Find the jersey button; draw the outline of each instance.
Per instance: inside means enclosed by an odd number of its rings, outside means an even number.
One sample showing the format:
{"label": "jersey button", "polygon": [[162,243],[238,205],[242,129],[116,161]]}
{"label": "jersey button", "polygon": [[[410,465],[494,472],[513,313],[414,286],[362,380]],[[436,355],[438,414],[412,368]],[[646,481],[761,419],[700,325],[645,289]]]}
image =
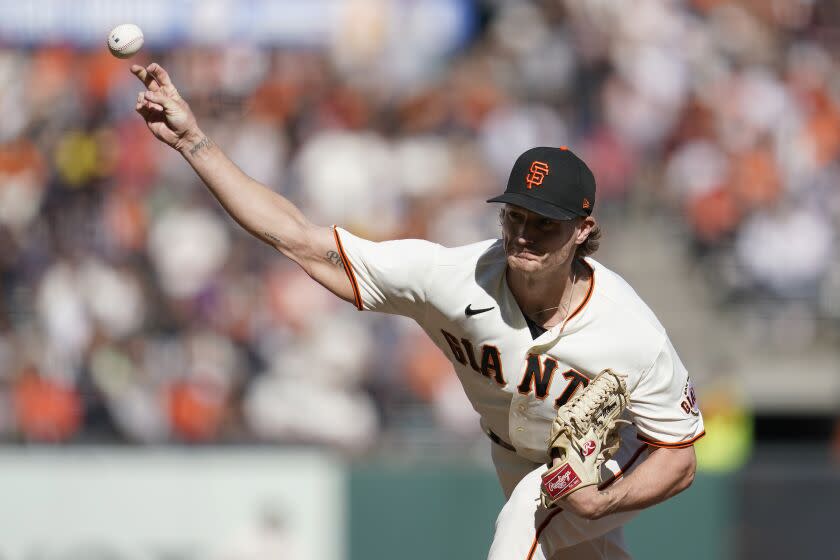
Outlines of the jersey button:
{"label": "jersey button", "polygon": [[519,411],[524,413],[526,410],[526,409],[525,405],[519,405],[518,408]]}
{"label": "jersey button", "polygon": [[516,430],[517,432],[521,432],[525,431],[525,428],[521,426],[519,427],[517,427]]}

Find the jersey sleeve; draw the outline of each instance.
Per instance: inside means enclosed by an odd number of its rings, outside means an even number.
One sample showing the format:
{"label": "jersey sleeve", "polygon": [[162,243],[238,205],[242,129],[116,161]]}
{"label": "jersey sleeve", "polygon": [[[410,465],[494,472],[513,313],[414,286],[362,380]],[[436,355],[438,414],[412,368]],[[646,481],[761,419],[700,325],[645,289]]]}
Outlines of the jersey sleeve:
{"label": "jersey sleeve", "polygon": [[425,310],[429,280],[434,270],[440,246],[427,241],[414,239],[374,242],[357,237],[338,227],[333,227],[336,245],[353,288],[355,303],[358,309],[403,315],[415,318]]}
{"label": "jersey sleeve", "polygon": [[628,409],[636,426],[638,438],[645,443],[658,447],[682,448],[690,446],[705,434],[703,421],[691,381],[685,368],[667,337],[660,351],[651,367],[641,375],[638,383],[630,391],[630,402]]}

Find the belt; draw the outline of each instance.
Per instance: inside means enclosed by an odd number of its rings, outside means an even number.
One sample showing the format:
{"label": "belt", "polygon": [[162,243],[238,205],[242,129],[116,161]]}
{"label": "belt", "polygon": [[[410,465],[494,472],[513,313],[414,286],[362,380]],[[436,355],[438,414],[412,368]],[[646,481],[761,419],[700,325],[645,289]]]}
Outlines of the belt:
{"label": "belt", "polygon": [[515,447],[505,441],[499,436],[490,429],[485,429],[486,434],[492,442],[512,452],[516,452]]}

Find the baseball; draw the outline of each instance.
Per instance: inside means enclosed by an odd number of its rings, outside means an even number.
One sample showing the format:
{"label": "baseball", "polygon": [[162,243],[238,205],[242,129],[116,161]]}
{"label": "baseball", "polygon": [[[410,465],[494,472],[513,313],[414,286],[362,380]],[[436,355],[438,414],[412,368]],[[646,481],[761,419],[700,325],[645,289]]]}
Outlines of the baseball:
{"label": "baseball", "polygon": [[143,45],[144,37],[141,29],[136,24],[121,24],[114,28],[109,34],[107,43],[111,54],[119,58],[128,58],[137,53]]}

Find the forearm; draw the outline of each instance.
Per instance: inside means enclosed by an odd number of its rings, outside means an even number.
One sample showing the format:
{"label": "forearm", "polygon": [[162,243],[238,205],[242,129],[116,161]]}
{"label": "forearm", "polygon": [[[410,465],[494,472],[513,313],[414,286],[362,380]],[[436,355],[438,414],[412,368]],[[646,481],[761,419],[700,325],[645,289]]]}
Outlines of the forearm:
{"label": "forearm", "polygon": [[339,297],[347,301],[357,302],[358,296],[355,286],[351,281],[349,265],[340,258],[336,243],[336,234],[331,228],[315,226],[288,200],[246,175],[201,131],[188,104],[180,95],[166,71],[156,62],[148,66],[132,65],[131,72],[146,85],[146,90],[138,94],[134,109],[142,116],[148,128],[157,139],[178,150],[192,167],[228,213],[248,232],[274,247],[296,262],[315,280]]}
{"label": "forearm", "polygon": [[687,488],[693,481],[696,465],[696,461],[693,447],[681,449],[656,448],[635,470],[612,485],[600,491],[596,486],[589,486],[569,495],[565,499],[566,507],[580,516],[590,519],[599,519],[609,514],[644,509],[666,500]]}
{"label": "forearm", "polygon": [[601,507],[597,517],[613,513],[643,509],[665,501],[686,489],[693,481],[696,463],[693,448],[675,449],[656,448],[634,471],[611,486],[599,492]]}
{"label": "forearm", "polygon": [[262,184],[252,179],[227,157],[221,149],[198,128],[194,133],[190,133],[176,147],[231,217],[248,232],[293,258],[306,249],[302,233],[308,229],[308,222],[298,208],[285,198]]}

